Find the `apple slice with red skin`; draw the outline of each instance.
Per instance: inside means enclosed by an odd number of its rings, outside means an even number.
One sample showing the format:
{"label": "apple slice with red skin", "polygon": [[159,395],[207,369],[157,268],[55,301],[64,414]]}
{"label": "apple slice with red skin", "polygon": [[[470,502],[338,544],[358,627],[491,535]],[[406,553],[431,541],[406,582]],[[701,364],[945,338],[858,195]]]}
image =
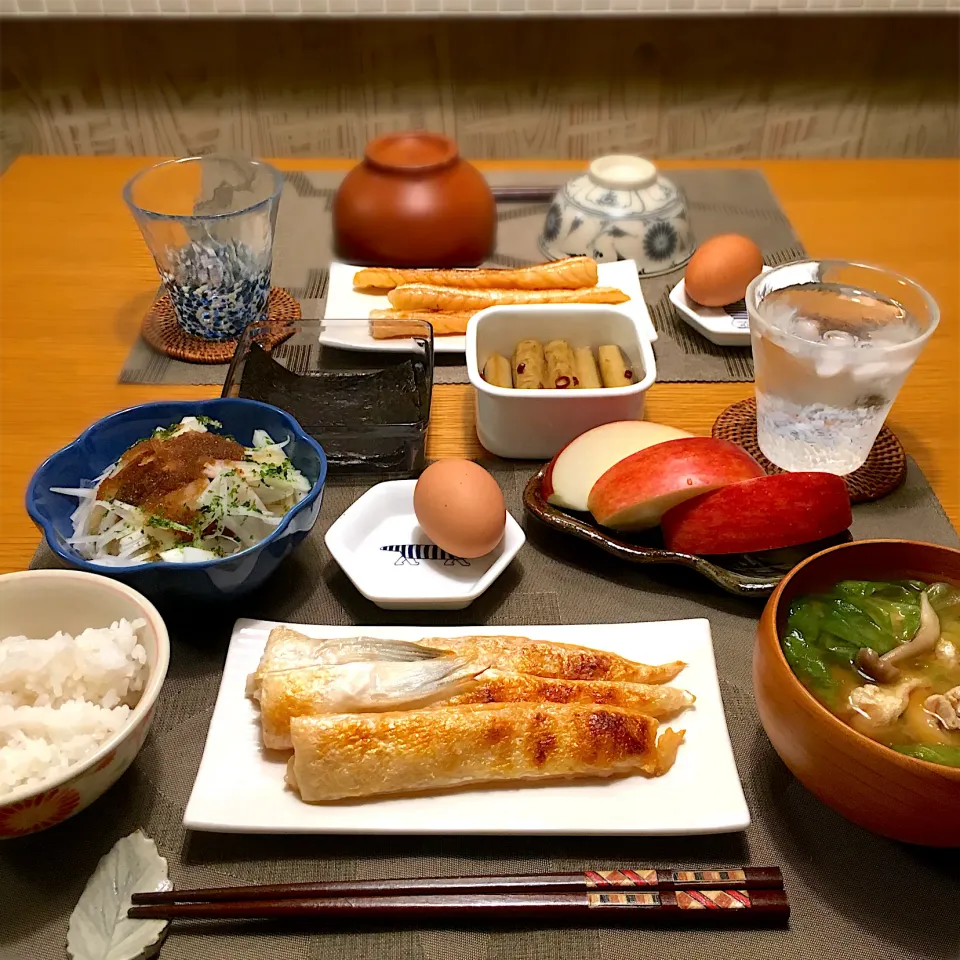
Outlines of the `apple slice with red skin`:
{"label": "apple slice with red skin", "polygon": [[546,468],[541,485],[541,494],[550,503],[563,508],[587,512],[589,494],[595,483],[604,472],[621,460],[648,447],[670,440],[693,436],[676,428],[646,421],[615,421],[591,429],[572,440],[557,454]]}
{"label": "apple slice with red skin", "polygon": [[663,514],[683,501],[723,486],[764,476],[764,469],[739,446],[729,441],[706,437],[690,437],[662,442],[623,459],[609,469],[596,481],[588,497],[589,510],[601,525],[623,532],[639,531],[657,526]]}
{"label": "apple slice with red skin", "polygon": [[805,544],[837,534],[851,526],[852,514],[848,492],[841,477],[821,472],[798,472],[766,476],[720,488],[688,500],[665,513],[661,521],[665,544],[671,550],[688,554],[707,555],[756,552]]}

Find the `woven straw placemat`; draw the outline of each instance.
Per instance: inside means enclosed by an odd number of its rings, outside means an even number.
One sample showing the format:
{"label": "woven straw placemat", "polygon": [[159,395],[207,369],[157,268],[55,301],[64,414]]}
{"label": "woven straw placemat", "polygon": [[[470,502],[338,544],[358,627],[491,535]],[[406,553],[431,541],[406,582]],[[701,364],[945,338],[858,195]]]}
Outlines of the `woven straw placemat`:
{"label": "woven straw placemat", "polygon": [[[759,603],[723,594],[695,575],[673,569],[637,568],[545,529],[522,515],[521,492],[535,465],[491,464],[512,514],[526,526],[528,541],[505,574],[467,610],[455,612],[383,612],[358,594],[323,546],[325,529],[365,490],[360,486],[328,486],[318,526],[263,590],[223,610],[164,611],[173,641],[170,669],[148,740],[132,766],[105,797],[68,822],[43,833],[0,844],[0,956],[6,960],[63,960],[67,918],[97,861],[117,839],[140,826],[156,840],[177,886],[516,872],[545,872],[672,864],[697,866],[780,865],[794,910],[789,930],[748,931],[591,929],[538,930],[426,924],[412,930],[368,925],[352,932],[318,923],[240,926],[177,924],[163,946],[162,960],[259,960],[266,957],[330,960],[604,960],[720,958],[743,960],[956,960],[960,949],[960,886],[955,851],[915,849],[878,838],[843,820],[801,787],[778,759],[759,724],[751,690],[751,658]],[[744,834],[669,838],[613,837],[245,836],[186,833],[181,823],[208,729],[232,623],[238,616],[324,624],[506,625],[620,622],[709,617],[728,726],[753,822]],[[905,485],[883,500],[854,507],[855,537],[908,537],[955,546],[959,540],[922,473],[911,461]],[[43,548],[32,566],[53,566],[54,556]],[[584,810],[584,818],[602,820],[603,809]],[[703,803],[709,803],[710,783],[703,782]]]}
{"label": "woven straw placemat", "polygon": [[[884,497],[902,484],[906,476],[907,464],[905,452],[899,440],[889,427],[884,424],[864,464],[855,471],[843,478],[852,502],[857,503]],[[755,398],[749,398],[732,405],[722,412],[712,427],[712,435],[738,444],[754,457],[769,475],[785,472],[765,457],[760,448],[757,436],[757,411]]]}
{"label": "woven straw placemat", "polygon": [[[698,242],[723,232],[738,232],[752,237],[763,250],[767,263],[776,264],[804,257],[804,251],[763,176],[759,170],[664,170],[686,193],[692,229]],[[331,207],[342,173],[296,172],[287,174],[279,209],[274,256],[273,283],[290,291],[300,302],[304,317],[322,318],[332,251]],[[750,347],[719,347],[706,340],[676,313],[667,295],[682,276],[682,268],[671,273],[642,281],[643,292],[659,337],[654,345],[660,382],[752,381],[753,375]],[[504,203],[499,206],[498,245],[491,266],[519,266],[543,261],[536,244],[548,203]],[[119,380],[126,383],[223,384],[227,365],[198,366],[159,356],[140,338],[125,361]],[[493,185],[558,185],[565,176],[557,171],[501,171],[486,175]],[[468,383],[462,355],[437,355],[434,383]]]}
{"label": "woven straw placemat", "polygon": [[[144,319],[141,328],[141,337],[155,352],[175,360],[196,364],[229,364],[237,345],[237,338],[215,341],[202,339],[187,334],[178,323],[173,305],[168,295],[162,295],[151,307]],[[274,287],[270,292],[267,318],[271,323],[271,327],[256,339],[266,348],[276,347],[295,332],[291,322],[300,318],[300,307],[296,299],[284,290]]]}

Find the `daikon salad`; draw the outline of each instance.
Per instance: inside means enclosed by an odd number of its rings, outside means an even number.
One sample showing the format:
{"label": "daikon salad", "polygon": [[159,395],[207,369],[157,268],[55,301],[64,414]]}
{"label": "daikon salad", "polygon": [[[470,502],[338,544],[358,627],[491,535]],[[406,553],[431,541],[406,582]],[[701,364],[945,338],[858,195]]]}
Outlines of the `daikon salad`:
{"label": "daikon salad", "polygon": [[311,484],[284,452],[288,442],[276,443],[265,430],[254,430],[251,447],[244,447],[231,437],[216,432],[223,424],[208,417],[187,417],[135,444],[88,486],[72,488],[52,488],[54,492],[79,498],[79,505],[72,515],[73,535],[67,542],[86,560],[106,566],[135,565],[160,561],[178,563],[213,560],[234,554],[264,540],[281,522],[284,515],[310,492]]}

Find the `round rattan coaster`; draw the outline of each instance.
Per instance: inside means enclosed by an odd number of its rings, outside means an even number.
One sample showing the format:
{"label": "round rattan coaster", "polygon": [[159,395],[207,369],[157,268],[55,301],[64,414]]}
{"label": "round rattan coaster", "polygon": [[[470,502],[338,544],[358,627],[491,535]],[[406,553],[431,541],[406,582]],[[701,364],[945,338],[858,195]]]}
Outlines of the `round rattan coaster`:
{"label": "round rattan coaster", "polygon": [[[904,481],[906,474],[906,455],[898,439],[888,427],[883,426],[864,465],[852,473],[843,478],[853,503],[879,499],[893,491]],[[785,472],[770,462],[761,452],[757,440],[756,401],[752,398],[734,404],[724,410],[713,425],[712,434],[715,438],[730,440],[741,446],[757,460],[769,475]]]}
{"label": "round rattan coaster", "polygon": [[[217,341],[205,340],[186,334],[177,322],[174,309],[169,297],[165,295],[155,302],[143,320],[141,333],[145,341],[157,350],[184,362],[215,364],[228,363],[232,358],[237,345],[237,339]],[[271,288],[268,304],[269,330],[257,338],[258,342],[270,349],[288,338],[295,332],[292,323],[301,317],[300,303],[290,294],[281,288]]]}

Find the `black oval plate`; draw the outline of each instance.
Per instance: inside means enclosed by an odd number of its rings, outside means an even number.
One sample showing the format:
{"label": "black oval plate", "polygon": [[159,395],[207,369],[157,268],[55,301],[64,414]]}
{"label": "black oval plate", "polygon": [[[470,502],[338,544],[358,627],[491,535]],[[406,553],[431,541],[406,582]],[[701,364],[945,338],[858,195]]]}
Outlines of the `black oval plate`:
{"label": "black oval plate", "polygon": [[569,512],[549,504],[542,496],[541,487],[546,468],[545,466],[526,483],[523,498],[524,507],[530,514],[557,531],[579,538],[617,557],[637,564],[669,564],[690,568],[731,594],[750,597],[763,597],[769,595],[785,575],[803,559],[827,547],[852,540],[849,531],[817,542],[789,548],[754,553],[723,555],[709,558],[671,551],[652,543],[650,536],[634,541],[619,539],[596,524],[589,515]]}

